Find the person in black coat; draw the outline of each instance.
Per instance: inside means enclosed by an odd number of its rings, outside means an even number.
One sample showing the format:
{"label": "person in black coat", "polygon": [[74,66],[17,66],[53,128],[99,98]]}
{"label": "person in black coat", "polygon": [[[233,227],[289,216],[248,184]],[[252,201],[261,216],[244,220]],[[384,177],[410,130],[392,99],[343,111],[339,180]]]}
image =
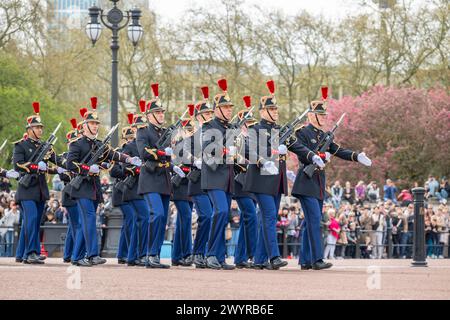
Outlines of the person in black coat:
{"label": "person in black coat", "polygon": [[147,256],[146,266],[149,268],[170,268],[170,266],[160,262],[160,253],[164,241],[171,193],[172,193],[171,176],[171,171],[182,172],[179,167],[171,165],[171,157],[174,150],[169,146],[161,146],[157,144],[166,129],[162,127],[165,121],[165,109],[162,105],[158,97],[158,84],[153,84],[152,87],[155,98],[148,102],[145,112],[148,125],[137,130],[137,147],[140,157],[144,163],[143,168],[140,173],[138,189],[138,193],[143,196],[150,210],[150,215]]}
{"label": "person in black coat", "polygon": [[278,145],[277,140],[280,127],[277,123],[278,119],[278,107],[275,96],[275,83],[271,80],[267,82],[268,89],[271,95],[262,97],[260,101],[259,109],[261,121],[249,130],[249,159],[250,163],[248,167],[244,190],[255,194],[260,211],[260,226],[254,262],[257,268],[271,270],[278,269],[287,265],[287,262],[281,259],[278,245],[276,229],[277,219],[279,207],[282,195],[288,195],[286,169],[286,159],[287,149],[285,145]]}
{"label": "person in black coat", "polygon": [[201,88],[204,100],[197,104],[194,111],[195,118],[198,124],[193,133],[189,138],[185,139],[185,144],[184,149],[187,153],[186,157],[191,169],[188,175],[188,196],[190,196],[194,204],[198,218],[196,234],[193,247],[193,262],[197,268],[206,268],[206,248],[211,227],[211,218],[213,213],[212,205],[207,193],[201,187],[202,150],[201,143],[202,128],[203,124],[209,122],[213,118],[214,112],[208,101],[209,97],[209,88],[205,86]]}
{"label": "person in black coat", "polygon": [[[98,205],[103,202],[103,197],[99,175],[100,173],[100,165],[105,162],[115,161],[135,165],[141,165],[140,159],[136,157],[131,157],[125,154],[113,150],[107,145],[103,154],[94,164],[88,165],[92,156],[102,143],[97,137],[100,122],[96,111],[97,101],[95,97],[91,99],[91,105],[93,110],[89,111],[85,108],[80,111],[83,118],[83,132],[82,136],[71,143],[69,149],[69,153],[67,157],[67,169],[84,178],[79,189],[72,187],[70,191],[70,197],[76,200],[81,216],[81,222],[86,248],[86,258],[71,262],[75,265],[88,267],[94,265],[102,264],[107,261],[99,257],[99,253],[98,238],[96,228],[96,213]],[[81,246],[76,242],[74,255],[80,257],[79,249]]]}
{"label": "person in black coat", "polygon": [[203,162],[201,168],[201,188],[206,191],[213,205],[213,213],[211,230],[208,242],[208,247],[206,255],[206,267],[213,269],[218,269],[231,270],[236,267],[225,262],[226,247],[225,236],[225,230],[228,220],[232,197],[234,190],[234,158],[236,154],[236,148],[232,145],[233,141],[227,141],[227,131],[230,127],[230,122],[234,105],[231,101],[227,93],[227,84],[225,79],[221,79],[218,83],[223,92],[215,96],[214,101],[214,119],[202,125],[202,140]]}
{"label": "person in black coat", "polygon": [[[257,229],[256,198],[254,194],[243,190],[247,174],[247,157],[249,152],[248,129],[254,126],[257,122],[249,112],[247,108],[238,112],[238,121],[245,120],[236,139],[236,145],[238,158],[235,167],[235,189],[233,197],[236,201],[240,210],[240,222],[239,233],[234,255],[234,262],[237,268],[254,268],[253,259],[256,251],[257,237]],[[251,103],[250,97],[243,97],[248,109]]]}
{"label": "person in black coat", "polygon": [[23,214],[23,221],[18,245],[16,255],[16,261],[31,264],[42,264],[45,258],[40,256],[41,248],[39,236],[40,232],[40,223],[45,207],[45,203],[49,198],[49,191],[46,180],[46,174],[56,174],[57,170],[48,168],[47,163],[49,161],[57,165],[61,165],[61,160],[51,149],[44,159],[38,163],[35,163],[32,158],[38,153],[42,143],[41,139],[44,127],[39,116],[40,110],[40,104],[34,101],[33,106],[35,114],[27,118],[26,133],[22,139],[15,143],[13,155],[13,161],[15,169],[22,177],[26,175],[31,175],[31,182],[28,187],[19,183],[15,197],[16,202],[20,204]]}
{"label": "person in black coat", "polygon": [[[323,261],[323,250],[322,237],[320,229],[320,223],[322,215],[322,209],[325,192],[326,181],[324,168],[326,163],[330,161],[331,156],[335,156],[348,161],[358,162],[366,166],[371,166],[371,161],[365,154],[342,148],[340,145],[333,141],[326,152],[319,154],[316,150],[325,133],[323,130],[327,124],[327,112],[326,108],[327,88],[322,88],[322,101],[315,101],[311,102],[310,112],[308,114],[308,120],[309,124],[298,129],[295,134],[296,142],[291,145],[289,149],[297,155],[300,163],[299,170],[294,183],[292,191],[292,195],[299,199],[305,216],[305,225],[303,229],[302,244],[299,262],[303,269],[313,269],[318,270],[330,268],[332,264]],[[310,164],[316,165],[316,170],[311,178],[304,173],[303,168]]]}
{"label": "person in black coat", "polygon": [[188,162],[185,158],[185,154],[189,150],[185,150],[186,140],[192,136],[194,127],[191,118],[194,114],[194,105],[190,105],[190,118],[182,121],[182,127],[180,131],[180,135],[177,140],[174,147],[174,158],[173,163],[179,166],[184,174],[180,175],[175,173],[172,178],[173,193],[171,199],[174,203],[177,209],[176,224],[173,243],[172,256],[172,266],[191,266],[193,262],[192,249],[192,213],[193,205],[191,197],[188,194],[188,187],[189,181],[187,177],[191,169]]}

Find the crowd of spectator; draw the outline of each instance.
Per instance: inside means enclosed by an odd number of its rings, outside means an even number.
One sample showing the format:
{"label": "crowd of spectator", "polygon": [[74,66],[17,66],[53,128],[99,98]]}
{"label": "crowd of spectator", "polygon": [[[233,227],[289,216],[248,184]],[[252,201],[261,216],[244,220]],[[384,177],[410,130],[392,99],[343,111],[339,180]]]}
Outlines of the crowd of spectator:
{"label": "crowd of spectator", "polygon": [[[378,259],[387,257],[398,258],[411,258],[412,252],[414,218],[413,197],[411,189],[398,189],[394,181],[387,179],[382,189],[375,181],[368,182],[359,181],[354,185],[348,181],[341,185],[340,181],[336,181],[327,188],[327,196],[323,205],[322,228],[325,258],[330,259],[355,258],[369,258]],[[439,180],[431,175],[424,185],[426,190],[425,227],[427,254],[428,258],[440,258],[449,257],[448,250],[450,223],[447,201],[450,193],[448,181],[445,177]],[[304,216],[299,201],[292,197],[283,197],[278,216],[277,231],[280,253],[285,254],[287,258],[297,258],[299,254]],[[0,185],[0,256],[13,256],[14,226],[21,224],[21,210],[14,200],[14,191],[8,179],[2,179]],[[50,199],[47,203],[41,221],[41,225],[68,223],[68,212],[60,203],[60,183],[54,180]],[[112,211],[111,196],[111,185],[108,177],[103,177],[101,182],[104,193],[104,203],[99,205],[97,213],[97,224],[102,250],[105,242],[105,231],[108,213]],[[233,256],[238,237],[241,220],[240,212],[237,203],[233,201],[229,216],[229,222],[226,234],[228,256]],[[176,224],[177,210],[171,202],[167,224],[166,240],[172,243]],[[195,237],[197,217],[195,207],[192,214],[192,223],[193,237]],[[417,183],[412,187],[418,187]]]}

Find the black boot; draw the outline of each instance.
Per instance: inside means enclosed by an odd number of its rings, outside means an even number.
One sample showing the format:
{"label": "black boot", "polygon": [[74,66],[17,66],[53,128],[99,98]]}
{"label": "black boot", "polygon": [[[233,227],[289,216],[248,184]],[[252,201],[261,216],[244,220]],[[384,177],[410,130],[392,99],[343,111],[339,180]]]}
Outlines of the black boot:
{"label": "black boot", "polygon": [[215,256],[210,256],[206,258],[206,267],[210,269],[213,269],[218,270],[222,269],[222,265],[220,264]]}
{"label": "black boot", "polygon": [[82,267],[91,267],[93,266],[89,259],[85,258],[81,259],[77,261],[72,261],[72,265]]}
{"label": "black boot", "polygon": [[102,258],[98,256],[93,257],[89,258],[90,263],[93,265],[98,265],[105,264],[107,260]]}
{"label": "black boot", "polygon": [[28,256],[28,258],[23,261],[26,264],[44,264],[44,260],[43,262],[36,253],[32,253],[32,254]]}
{"label": "black boot", "polygon": [[315,270],[322,270],[331,268],[333,265],[331,263],[327,263],[322,260],[319,260],[312,265],[312,269]]}
{"label": "black boot", "polygon": [[277,270],[278,269],[282,267],[284,267],[288,265],[288,262],[283,260],[279,257],[274,257],[276,258],[271,259],[271,263],[273,267],[273,269]]}
{"label": "black boot", "polygon": [[193,262],[196,268],[200,268],[202,269],[206,268],[206,263],[204,257],[202,255],[196,254],[198,255],[194,255],[193,260]]}

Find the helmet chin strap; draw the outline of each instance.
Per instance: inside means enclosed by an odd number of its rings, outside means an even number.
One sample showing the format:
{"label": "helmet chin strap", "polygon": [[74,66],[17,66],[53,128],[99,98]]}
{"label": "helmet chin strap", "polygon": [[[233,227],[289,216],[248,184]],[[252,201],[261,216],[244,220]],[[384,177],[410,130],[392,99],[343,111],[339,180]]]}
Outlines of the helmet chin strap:
{"label": "helmet chin strap", "polygon": [[162,122],[159,122],[154,113],[152,113],[152,116],[157,124],[157,126],[162,126]]}
{"label": "helmet chin strap", "polygon": [[30,127],[31,130],[33,134],[34,138],[34,140],[38,141],[39,139],[36,134],[33,128],[34,127]]}
{"label": "helmet chin strap", "polygon": [[218,107],[221,114],[223,118],[223,120],[228,122],[229,120],[223,113],[221,107]]}
{"label": "helmet chin strap", "polygon": [[91,129],[88,121],[87,125],[88,131],[89,129],[90,134],[96,138],[97,136],[97,134],[94,134]]}
{"label": "helmet chin strap", "polygon": [[267,113],[273,123],[277,122],[276,121],[272,116],[269,110],[271,109],[267,108],[266,111],[267,109]]}
{"label": "helmet chin strap", "polygon": [[322,125],[319,120],[317,114],[318,113],[315,113],[315,117],[318,125],[320,126],[318,127],[322,127]]}

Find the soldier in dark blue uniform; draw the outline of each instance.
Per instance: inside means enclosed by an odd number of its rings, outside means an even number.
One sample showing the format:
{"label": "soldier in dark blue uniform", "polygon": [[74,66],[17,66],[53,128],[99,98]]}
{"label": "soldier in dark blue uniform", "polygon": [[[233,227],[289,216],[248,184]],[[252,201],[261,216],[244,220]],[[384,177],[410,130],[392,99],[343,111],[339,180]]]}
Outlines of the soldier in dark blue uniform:
{"label": "soldier in dark blue uniform", "polygon": [[137,131],[137,146],[139,154],[144,164],[140,174],[138,193],[142,195],[150,209],[149,232],[148,238],[147,265],[148,268],[170,268],[170,266],[160,262],[160,253],[164,240],[168,214],[170,198],[172,191],[170,172],[172,171],[171,160],[173,149],[169,146],[162,149],[156,144],[165,131],[163,127],[165,116],[165,109],[162,105],[158,97],[158,84],[152,84],[152,89],[155,97],[147,104],[146,113],[148,123],[147,127],[141,128]]}
{"label": "soldier in dark blue uniform", "polygon": [[263,269],[278,269],[287,265],[286,261],[281,260],[277,238],[276,230],[277,216],[282,195],[288,195],[286,171],[286,160],[287,148],[283,145],[279,145],[275,144],[279,128],[277,124],[278,118],[278,108],[274,94],[275,88],[273,81],[268,81],[267,85],[271,94],[261,98],[259,109],[261,118],[260,123],[252,127],[249,131],[249,146],[250,164],[247,171],[246,179],[244,190],[255,194],[260,212],[260,226],[254,262],[256,267]]}
{"label": "soldier in dark blue uniform", "polygon": [[[65,185],[62,191],[62,206],[67,210],[68,216],[68,226],[64,248],[63,261],[69,264],[72,260],[72,256],[77,237],[81,237],[79,241],[82,243],[82,251],[83,258],[85,253],[84,238],[81,230],[80,217],[76,201],[70,198],[70,187],[69,183],[73,177],[73,174],[61,167],[58,171],[61,181],[63,181]],[[77,123],[76,119],[71,119],[72,130],[67,133],[66,138],[67,143],[69,147],[71,142],[78,138],[81,134],[77,128]],[[62,158],[63,167],[66,167],[68,151],[59,156]]]}
{"label": "soldier in dark blue uniform", "polygon": [[57,174],[56,170],[49,169],[46,162],[49,161],[57,165],[60,165],[60,160],[51,149],[45,160],[35,164],[31,160],[36,150],[40,148],[41,144],[41,138],[43,131],[43,125],[39,116],[40,106],[38,102],[34,102],[33,107],[36,114],[27,118],[27,137],[15,143],[13,157],[13,161],[16,171],[20,172],[22,176],[28,174],[32,174],[32,180],[28,188],[19,183],[15,198],[16,202],[20,204],[23,214],[23,219],[19,243],[16,254],[16,261],[31,264],[43,264],[44,257],[40,256],[41,249],[39,235],[40,223],[46,201],[49,199],[49,192],[46,180],[46,173]]}
{"label": "soldier in dark blue uniform", "polygon": [[194,114],[198,124],[197,128],[191,137],[185,140],[185,148],[189,153],[187,162],[191,164],[191,170],[187,177],[189,181],[188,184],[188,195],[192,198],[196,211],[198,217],[196,234],[193,247],[193,262],[197,268],[206,268],[206,248],[211,227],[212,205],[207,193],[201,187],[202,150],[201,145],[201,141],[202,127],[204,123],[208,123],[212,119],[214,112],[208,103],[209,95],[209,90],[206,86],[201,88],[204,100],[196,105]]}
{"label": "soldier in dark blue uniform", "polygon": [[213,205],[213,213],[211,231],[209,237],[206,264],[208,268],[230,270],[234,269],[235,267],[226,263],[225,258],[226,251],[225,238],[225,230],[228,220],[232,197],[234,190],[234,158],[236,154],[236,149],[227,140],[227,131],[230,127],[233,105],[227,93],[227,84],[225,79],[221,79],[218,83],[223,92],[215,96],[214,101],[214,110],[215,118],[202,126],[202,140],[203,162],[201,168],[201,188],[207,191],[209,197]]}
{"label": "soldier in dark blue uniform", "polygon": [[[141,169],[141,167],[126,165],[124,167],[126,192],[123,195],[123,201],[129,201],[132,211],[131,233],[130,244],[128,249],[127,266],[146,266],[146,257],[148,249],[148,240],[150,209],[143,197],[138,191]],[[131,128],[134,138],[129,140],[123,147],[123,152],[134,157],[139,155],[136,139],[136,132],[141,128],[145,128],[147,124],[145,117],[146,102],[142,99],[139,103],[142,114],[138,114],[134,115],[133,122]]]}
{"label": "soldier in dark blue uniform", "polygon": [[[333,141],[328,150],[322,154],[315,152],[324,134],[323,128],[327,125],[327,113],[326,108],[327,90],[325,87],[322,91],[322,101],[312,101],[308,116],[309,124],[298,129],[295,134],[296,142],[288,148],[297,155],[300,163],[299,170],[292,189],[292,195],[299,199],[305,216],[305,223],[303,228],[301,252],[299,262],[303,270],[311,269],[318,270],[330,268],[332,264],[323,261],[323,248],[320,224],[326,184],[324,166],[330,159],[332,155],[348,161],[358,162],[366,166],[370,166],[372,161],[363,153],[358,153],[351,150],[342,148],[340,145]],[[311,179],[303,172],[304,166],[314,163],[317,167]]]}
{"label": "soldier in dark blue uniform", "polygon": [[[86,258],[82,258],[82,243],[77,241],[73,255],[79,260],[73,260],[72,264],[79,266],[84,266],[88,267],[105,263],[105,259],[100,259],[96,226],[96,212],[98,204],[104,201],[99,177],[100,171],[100,165],[104,162],[116,161],[136,165],[140,165],[140,159],[131,157],[122,153],[114,151],[108,146],[102,156],[96,163],[89,166],[87,165],[92,155],[102,142],[96,138],[98,133],[99,122],[96,110],[97,104],[97,100],[94,96],[91,100],[92,111],[88,111],[85,107],[81,113],[84,120],[83,125],[83,136],[71,143],[69,149],[69,153],[67,159],[67,169],[79,175],[86,177],[78,190],[72,187],[70,191],[70,196],[76,200],[81,216],[81,224],[86,246]],[[82,163],[87,155],[86,163]]]}
{"label": "soldier in dark blue uniform", "polygon": [[[235,190],[233,198],[237,201],[241,214],[238,240],[234,256],[234,262],[237,268],[254,268],[253,259],[256,250],[257,236],[257,226],[256,199],[255,195],[249,192],[242,191],[245,184],[247,168],[247,158],[249,145],[248,142],[248,129],[254,126],[257,122],[249,112],[247,108],[238,112],[238,121],[244,118],[247,119],[240,130],[241,131],[236,140],[237,154],[238,156],[235,168]],[[248,109],[251,103],[250,97],[243,97]]]}
{"label": "soldier in dark blue uniform", "polygon": [[[130,247],[134,211],[129,201],[124,201],[124,192],[128,192],[125,188],[124,180],[126,179],[128,170],[122,164],[114,163],[110,172],[110,176],[115,179],[112,190],[112,205],[121,209],[123,216],[121,231],[119,239],[118,250],[117,254],[118,264],[125,264],[126,262]],[[122,137],[126,142],[122,148],[117,150],[118,151],[124,153],[124,148],[126,144],[135,140],[135,134],[131,127],[134,116],[133,114],[127,114],[129,126],[122,128]],[[131,172],[135,174],[135,170]]]}
{"label": "soldier in dark blue uniform", "polygon": [[179,140],[175,143],[173,163],[180,167],[183,173],[174,173],[172,180],[173,191],[172,200],[177,208],[176,225],[173,242],[172,259],[172,266],[191,266],[193,262],[192,249],[192,214],[193,204],[188,194],[188,181],[187,176],[190,171],[189,162],[184,160],[185,154],[184,147],[188,138],[193,134],[193,126],[191,120],[194,114],[194,105],[188,105],[190,118],[186,119],[182,119],[182,127],[179,134]]}

